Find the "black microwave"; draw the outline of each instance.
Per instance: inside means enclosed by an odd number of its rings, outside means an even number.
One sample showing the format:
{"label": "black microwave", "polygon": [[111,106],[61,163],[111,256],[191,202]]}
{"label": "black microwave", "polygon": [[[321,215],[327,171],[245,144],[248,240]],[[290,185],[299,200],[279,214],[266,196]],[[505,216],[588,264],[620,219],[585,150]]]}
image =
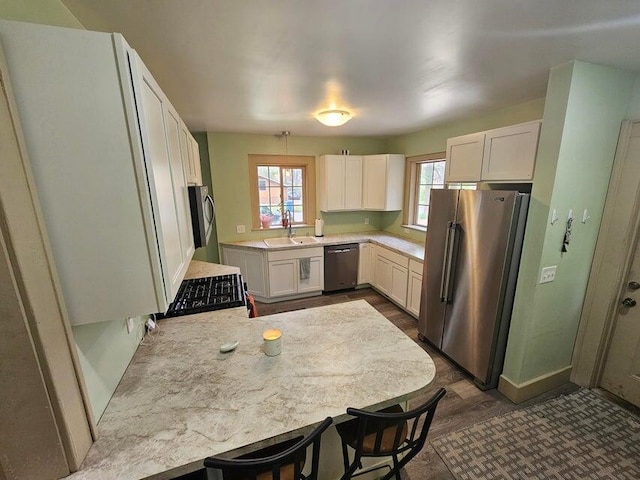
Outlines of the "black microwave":
{"label": "black microwave", "polygon": [[190,207],[194,243],[195,249],[206,245],[212,232],[215,216],[215,208],[213,198],[208,192],[208,186],[188,186],[188,192]]}

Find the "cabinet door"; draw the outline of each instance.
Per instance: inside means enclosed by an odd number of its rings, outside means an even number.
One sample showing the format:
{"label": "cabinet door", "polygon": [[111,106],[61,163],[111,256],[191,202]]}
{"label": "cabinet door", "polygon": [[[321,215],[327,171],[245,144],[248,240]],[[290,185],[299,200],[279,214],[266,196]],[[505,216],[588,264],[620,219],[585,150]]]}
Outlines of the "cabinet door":
{"label": "cabinet door", "polygon": [[409,278],[408,295],[406,308],[416,319],[419,315],[421,298],[422,284],[422,275],[416,273],[412,271],[409,274]]}
{"label": "cabinet door", "polygon": [[540,122],[536,121],[493,130],[486,132],[482,170],[482,181],[532,181],[540,127]]}
{"label": "cabinet door", "polygon": [[187,184],[186,171],[184,163],[183,163],[180,138],[181,134],[181,119],[175,110],[168,105],[166,111],[166,117],[167,121],[165,125],[167,136],[171,170],[171,175],[175,204],[178,214],[177,216],[181,242],[181,247],[184,259],[188,265],[195,251],[190,214]]}
{"label": "cabinet door", "polygon": [[292,295],[297,293],[297,286],[298,268],[297,259],[291,259],[289,260],[275,261],[269,262],[269,296],[272,297],[287,295]]}
{"label": "cabinet door", "polygon": [[389,297],[396,301],[400,306],[404,307],[406,306],[408,282],[408,272],[407,268],[391,263],[391,285],[389,293],[388,292]]}
{"label": "cabinet door", "polygon": [[386,187],[387,165],[387,155],[367,155],[363,157],[363,204],[362,208],[366,210],[385,210]]}
{"label": "cabinet door", "polygon": [[264,262],[264,256],[261,252],[257,252],[246,250],[223,247],[223,260],[224,264],[237,267],[240,269],[243,279],[247,284],[248,292],[252,294],[265,297],[267,295],[266,288]]}
{"label": "cabinet door", "polygon": [[320,208],[323,211],[342,211],[345,207],[345,157],[337,155],[324,155],[319,157],[318,166],[319,186]]}
{"label": "cabinet door", "polygon": [[193,170],[192,149],[190,139],[190,134],[186,127],[186,125],[182,122],[180,132],[180,142],[182,157],[183,166],[185,170],[188,184],[195,185]]}
{"label": "cabinet door", "polygon": [[363,160],[362,156],[353,156],[349,155],[345,157],[344,178],[343,184],[344,192],[344,210],[358,210],[362,209],[362,187],[363,165]]}
{"label": "cabinet door", "polygon": [[375,262],[375,287],[379,289],[383,293],[389,295],[391,291],[392,287],[392,263],[384,257],[377,255]]}
{"label": "cabinet door", "polygon": [[300,293],[319,291],[323,290],[324,286],[324,261],[323,257],[314,257],[310,259],[310,270],[308,279],[300,279],[300,272],[299,263],[301,259],[298,260],[298,283],[297,292]]}
{"label": "cabinet door", "polygon": [[192,162],[192,177],[194,184],[199,185],[203,185],[200,158],[199,146],[197,142],[194,138],[190,136],[191,144],[192,156],[191,154]]}
{"label": "cabinet door", "polygon": [[142,140],[153,208],[156,234],[160,253],[166,299],[169,303],[174,299],[188,266],[189,260],[185,253],[180,232],[180,217],[183,213],[176,203],[173,175],[178,183],[178,189],[182,187],[175,163],[172,163],[169,151],[169,140],[164,124],[170,121],[167,114],[168,102],[151,75],[141,62],[133,57],[132,66],[134,81],[134,91],[137,100],[138,112]]}
{"label": "cabinet door", "polygon": [[447,140],[445,177],[445,182],[476,182],[481,180],[485,134],[484,132],[451,138]]}
{"label": "cabinet door", "polygon": [[369,283],[373,283],[371,277],[371,243],[360,243],[359,246],[359,254],[358,275],[358,279],[357,281],[358,285]]}

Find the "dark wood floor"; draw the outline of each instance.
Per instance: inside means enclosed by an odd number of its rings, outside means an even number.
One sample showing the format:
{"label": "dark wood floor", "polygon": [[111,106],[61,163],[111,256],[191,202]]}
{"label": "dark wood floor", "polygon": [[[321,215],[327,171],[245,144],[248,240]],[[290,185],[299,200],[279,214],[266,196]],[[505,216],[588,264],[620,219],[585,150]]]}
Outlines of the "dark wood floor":
{"label": "dark wood floor", "polygon": [[[520,405],[515,405],[496,390],[483,392],[475,387],[469,376],[427,344],[417,340],[417,324],[414,318],[371,289],[367,288],[353,291],[341,292],[303,299],[269,304],[257,303],[259,314],[264,315],[364,299],[389,320],[401,329],[419,345],[430,354],[435,363],[437,373],[432,385],[434,390],[440,387],[447,388],[447,394],[440,403],[428,438],[436,438],[443,435],[524,406],[539,403],[559,395],[573,392],[579,388],[571,383],[560,387]],[[443,462],[430,445],[427,445],[420,454],[409,463],[403,473],[403,479],[412,480],[434,479],[441,480],[454,478]],[[425,402],[431,394],[427,393],[423,396],[412,401],[413,405]]]}

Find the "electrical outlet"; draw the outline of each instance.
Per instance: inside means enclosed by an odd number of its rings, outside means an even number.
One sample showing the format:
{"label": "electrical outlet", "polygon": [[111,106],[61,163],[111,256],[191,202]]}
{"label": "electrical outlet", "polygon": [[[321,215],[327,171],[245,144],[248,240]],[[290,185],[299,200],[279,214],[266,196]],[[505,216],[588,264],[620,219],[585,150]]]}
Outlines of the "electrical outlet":
{"label": "electrical outlet", "polygon": [[553,265],[555,266],[544,267],[541,272],[540,283],[540,284],[552,282],[555,280],[557,266]]}
{"label": "electrical outlet", "polygon": [[245,227],[245,225],[236,225],[236,232],[239,234],[244,234],[246,232]]}
{"label": "electrical outlet", "polygon": [[369,223],[369,218],[367,217],[365,218],[364,219],[364,224],[368,225]]}
{"label": "electrical outlet", "polygon": [[131,334],[134,328],[134,318],[130,317],[127,317],[126,319],[126,323],[127,333],[130,334]]}

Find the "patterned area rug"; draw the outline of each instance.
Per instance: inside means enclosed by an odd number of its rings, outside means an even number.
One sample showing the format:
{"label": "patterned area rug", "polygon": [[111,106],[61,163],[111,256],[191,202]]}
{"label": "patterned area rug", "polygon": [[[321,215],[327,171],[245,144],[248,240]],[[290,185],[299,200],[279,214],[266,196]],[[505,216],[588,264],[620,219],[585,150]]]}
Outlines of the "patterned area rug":
{"label": "patterned area rug", "polygon": [[640,419],[587,389],[582,389],[575,393],[503,415],[433,440],[431,444],[458,480],[537,479],[543,480],[554,479],[595,479],[640,480]]}

